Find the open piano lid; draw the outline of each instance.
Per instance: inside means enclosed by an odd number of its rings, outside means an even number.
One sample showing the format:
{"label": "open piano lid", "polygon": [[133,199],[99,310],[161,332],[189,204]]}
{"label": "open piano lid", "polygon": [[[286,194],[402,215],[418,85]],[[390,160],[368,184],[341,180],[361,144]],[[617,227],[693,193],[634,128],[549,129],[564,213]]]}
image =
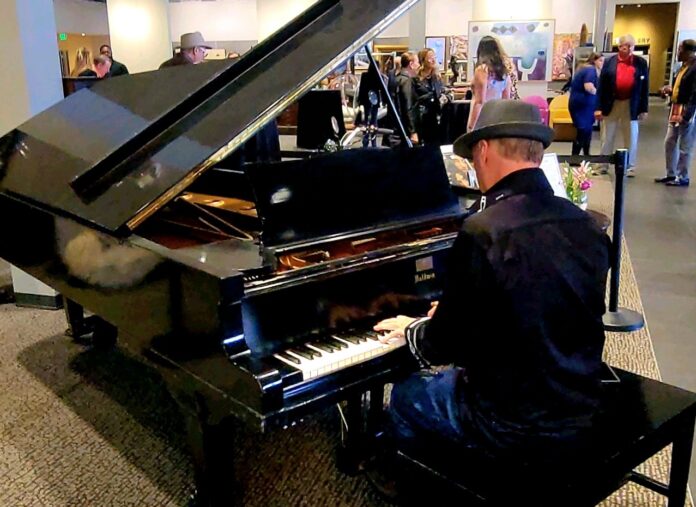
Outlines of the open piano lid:
{"label": "open piano lid", "polygon": [[319,0],[308,10],[248,53],[236,64],[226,61],[186,66],[104,80],[91,88],[72,95],[26,122],[0,139],[0,192],[57,214],[68,216],[110,232],[125,235],[180,193],[205,171],[230,154],[311,87],[389,25],[418,0]]}

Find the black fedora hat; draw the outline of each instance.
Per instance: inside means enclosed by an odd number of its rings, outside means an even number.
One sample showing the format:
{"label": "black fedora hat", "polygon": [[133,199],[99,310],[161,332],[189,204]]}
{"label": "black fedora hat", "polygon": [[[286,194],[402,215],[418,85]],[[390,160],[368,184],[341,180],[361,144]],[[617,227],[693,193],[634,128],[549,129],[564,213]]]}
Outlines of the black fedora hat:
{"label": "black fedora hat", "polygon": [[542,123],[540,112],[536,106],[517,100],[510,100],[503,99],[487,101],[483,106],[474,129],[458,138],[455,142],[453,148],[454,153],[465,158],[471,158],[473,146],[477,141],[500,138],[519,138],[540,141],[546,149],[553,141],[554,131]]}

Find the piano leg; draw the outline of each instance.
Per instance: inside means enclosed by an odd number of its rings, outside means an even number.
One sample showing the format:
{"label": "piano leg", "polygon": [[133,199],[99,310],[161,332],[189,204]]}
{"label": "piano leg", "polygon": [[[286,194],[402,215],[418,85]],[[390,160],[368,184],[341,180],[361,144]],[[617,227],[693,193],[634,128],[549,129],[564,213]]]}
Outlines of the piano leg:
{"label": "piano leg", "polygon": [[235,478],[234,459],[234,442],[235,426],[234,421],[228,418],[216,423],[210,423],[206,409],[201,407],[197,414],[191,414],[187,410],[185,415],[189,447],[192,454],[195,477],[195,490],[188,507],[228,507],[242,504],[243,497],[239,486]]}
{"label": "piano leg", "polygon": [[91,344],[96,347],[109,348],[115,345],[118,332],[117,328],[101,318],[95,315],[88,317],[84,317],[84,308],[79,304],[71,300],[64,297],[64,309],[68,328],[65,332],[66,335],[71,337],[78,342],[89,342],[91,337]]}
{"label": "piano leg", "polygon": [[348,475],[355,475],[360,472],[362,463],[362,447],[364,434],[363,405],[363,393],[350,396],[346,401],[345,412],[344,437],[337,450],[337,466],[340,471]]}

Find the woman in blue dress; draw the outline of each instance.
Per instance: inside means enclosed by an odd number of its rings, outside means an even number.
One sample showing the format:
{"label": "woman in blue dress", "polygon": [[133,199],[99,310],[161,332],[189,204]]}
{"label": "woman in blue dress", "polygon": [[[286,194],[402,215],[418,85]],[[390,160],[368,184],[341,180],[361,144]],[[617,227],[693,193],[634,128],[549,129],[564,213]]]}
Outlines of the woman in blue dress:
{"label": "woman in blue dress", "polygon": [[586,156],[590,156],[590,144],[592,136],[592,128],[595,120],[594,113],[597,108],[597,96],[598,76],[604,61],[603,55],[596,53],[592,53],[584,64],[577,69],[571,83],[569,103],[569,111],[574,125],[577,131],[577,135],[572,147],[572,155],[579,155],[582,150]]}

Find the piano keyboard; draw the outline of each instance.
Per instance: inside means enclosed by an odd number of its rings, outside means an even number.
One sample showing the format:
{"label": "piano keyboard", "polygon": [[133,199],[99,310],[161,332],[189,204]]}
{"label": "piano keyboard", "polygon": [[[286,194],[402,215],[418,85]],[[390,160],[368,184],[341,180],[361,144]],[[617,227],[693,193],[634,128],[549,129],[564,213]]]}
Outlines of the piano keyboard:
{"label": "piano keyboard", "polygon": [[379,341],[379,333],[372,331],[345,333],[336,334],[295,346],[273,356],[301,372],[304,380],[320,377],[355,364],[367,361],[403,346],[403,342],[391,344],[384,344]]}

